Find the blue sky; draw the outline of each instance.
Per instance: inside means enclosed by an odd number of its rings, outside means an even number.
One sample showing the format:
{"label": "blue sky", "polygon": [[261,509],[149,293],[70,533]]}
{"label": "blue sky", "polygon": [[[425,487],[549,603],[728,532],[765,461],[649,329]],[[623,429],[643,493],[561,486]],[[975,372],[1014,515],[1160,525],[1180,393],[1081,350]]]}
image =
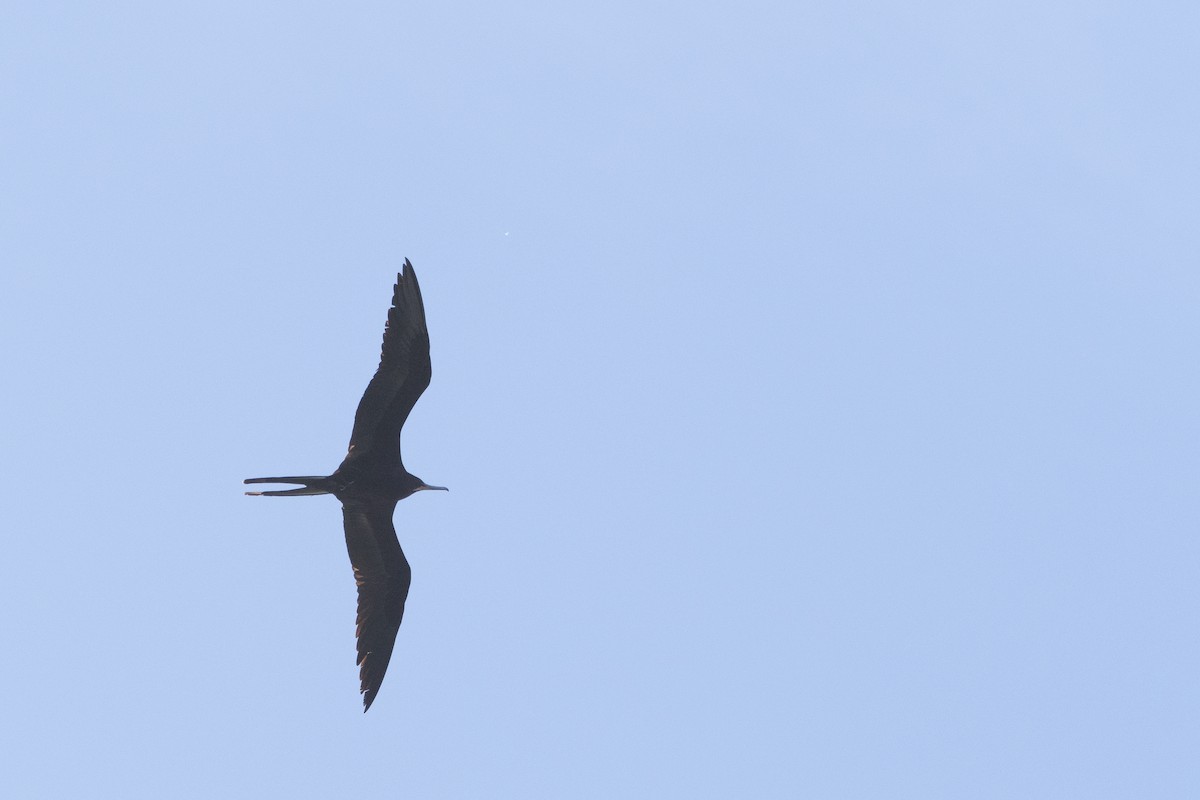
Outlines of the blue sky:
{"label": "blue sky", "polygon": [[[206,3],[12,3],[0,12],[0,332],[5,552],[0,564],[2,786],[9,797],[327,797],[354,794],[432,798],[934,798],[1195,797],[1200,790],[1197,595],[1200,452],[1198,167],[1197,12],[1184,4],[1128,3]],[[434,380],[405,427],[405,464],[425,480],[452,488],[403,501],[394,518],[415,577],[388,680],[369,714],[360,713],[353,645],[354,589],[334,500],[243,498],[242,477],[331,471],[344,454],[355,406],[375,367],[392,281],[406,255],[419,272],[431,331]]]}

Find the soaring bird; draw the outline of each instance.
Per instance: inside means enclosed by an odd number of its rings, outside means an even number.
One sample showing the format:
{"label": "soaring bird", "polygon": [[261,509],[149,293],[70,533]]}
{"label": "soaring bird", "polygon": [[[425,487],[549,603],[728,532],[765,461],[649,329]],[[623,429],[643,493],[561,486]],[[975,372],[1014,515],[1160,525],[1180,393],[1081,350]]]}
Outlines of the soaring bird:
{"label": "soaring bird", "polygon": [[302,488],[245,493],[252,496],[294,496],[332,494],[342,503],[346,543],[357,586],[357,658],[365,713],[375,699],[385,674],[403,616],[411,579],[411,568],[398,541],[392,519],[397,502],[421,490],[446,490],[446,487],[429,485],[404,469],[399,445],[402,426],[431,379],[429,340],[421,294],[413,266],[406,258],[402,272],[398,275],[383,337],[381,362],[358,404],[347,455],[331,476],[294,476],[245,479],[246,484],[270,483],[297,484]]}

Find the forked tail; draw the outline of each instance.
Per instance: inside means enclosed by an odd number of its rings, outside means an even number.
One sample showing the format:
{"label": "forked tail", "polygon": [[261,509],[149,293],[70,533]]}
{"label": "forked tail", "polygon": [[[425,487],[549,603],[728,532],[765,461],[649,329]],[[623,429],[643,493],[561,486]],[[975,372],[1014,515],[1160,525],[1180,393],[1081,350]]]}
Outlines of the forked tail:
{"label": "forked tail", "polygon": [[245,479],[244,484],[272,483],[293,484],[301,484],[302,488],[283,490],[255,492],[244,492],[249,496],[302,496],[327,494],[331,493],[331,489],[327,488],[328,476],[292,476],[288,477],[270,477]]}

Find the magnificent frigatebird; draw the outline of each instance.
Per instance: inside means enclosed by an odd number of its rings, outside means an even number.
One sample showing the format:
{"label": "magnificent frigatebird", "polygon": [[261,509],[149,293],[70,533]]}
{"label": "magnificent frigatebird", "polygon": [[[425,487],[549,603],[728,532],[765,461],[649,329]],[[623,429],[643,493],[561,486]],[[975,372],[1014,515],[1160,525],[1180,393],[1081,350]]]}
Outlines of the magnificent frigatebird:
{"label": "magnificent frigatebird", "polygon": [[430,486],[404,469],[399,446],[400,432],[415,403],[431,381],[428,333],[419,285],[411,264],[406,258],[402,273],[398,275],[383,337],[381,362],[358,405],[347,455],[332,475],[277,477],[245,479],[244,484],[270,483],[299,484],[303,488],[245,493],[254,496],[292,496],[332,494],[342,503],[346,542],[358,589],[356,647],[365,712],[372,705],[386,671],[403,615],[412,572],[397,538],[392,518],[397,502],[421,490],[446,490],[446,486]]}

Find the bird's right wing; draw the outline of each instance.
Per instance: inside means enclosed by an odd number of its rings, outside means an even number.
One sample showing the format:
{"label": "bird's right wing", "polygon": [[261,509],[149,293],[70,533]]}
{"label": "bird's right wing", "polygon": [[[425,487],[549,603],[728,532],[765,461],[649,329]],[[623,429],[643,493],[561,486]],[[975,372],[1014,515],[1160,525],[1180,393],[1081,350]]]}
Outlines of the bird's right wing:
{"label": "bird's right wing", "polygon": [[350,444],[349,458],[364,456],[376,447],[395,447],[398,453],[400,431],[417,400],[429,384],[431,377],[429,339],[420,289],[411,263],[406,259],[402,273],[397,276],[392,304],[385,329],[379,367],[364,393],[357,409]]}
{"label": "bird's right wing", "polygon": [[360,668],[360,690],[364,696],[364,711],[370,707],[384,678],[404,612],[405,603],[411,582],[411,570],[398,541],[392,519],[395,501],[367,501],[352,499],[343,502],[344,527],[348,551],[358,589],[356,634],[357,642],[357,662]]}

